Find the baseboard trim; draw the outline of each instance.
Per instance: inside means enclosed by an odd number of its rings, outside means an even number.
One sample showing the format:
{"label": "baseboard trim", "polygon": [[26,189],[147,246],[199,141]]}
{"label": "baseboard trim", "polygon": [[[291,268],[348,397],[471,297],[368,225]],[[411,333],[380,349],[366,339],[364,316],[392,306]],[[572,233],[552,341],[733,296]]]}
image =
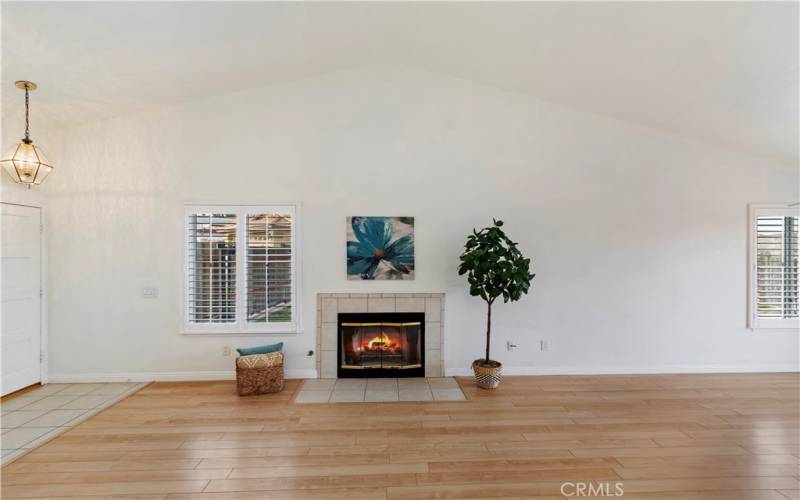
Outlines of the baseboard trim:
{"label": "baseboard trim", "polygon": [[[503,367],[503,374],[508,376],[521,375],[593,375],[616,374],[624,375],[645,374],[692,374],[715,373],[735,373],[800,372],[800,365],[784,364],[758,364],[756,365],[664,365],[642,366],[561,366],[549,367],[545,366],[537,367]],[[445,368],[445,375],[450,376],[473,376],[471,368]]]}
{"label": "baseboard trim", "polygon": [[[665,365],[617,367],[599,366],[512,367],[507,366],[503,368],[503,374],[508,376],[521,375],[551,375],[662,374],[741,373],[787,372],[795,373],[800,372],[800,365],[784,364],[765,364],[761,365]],[[75,374],[49,374],[48,383],[130,382],[235,380],[235,371],[225,371],[146,372],[97,373]],[[317,379],[317,370],[285,370],[286,379]],[[445,368],[445,376],[472,376],[472,370],[468,368]]]}
{"label": "baseboard trim", "polygon": [[[102,382],[141,382],[164,381],[198,381],[221,380],[235,380],[235,371],[197,371],[175,372],[139,372],[105,373],[69,374],[49,374],[48,383],[79,383]],[[317,378],[317,370],[286,370],[284,376],[288,379],[310,379]]]}

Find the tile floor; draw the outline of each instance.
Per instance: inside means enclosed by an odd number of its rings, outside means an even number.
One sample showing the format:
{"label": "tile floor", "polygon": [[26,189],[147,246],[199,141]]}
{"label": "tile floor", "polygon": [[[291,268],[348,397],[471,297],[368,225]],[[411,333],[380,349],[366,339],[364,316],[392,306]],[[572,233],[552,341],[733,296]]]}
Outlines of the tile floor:
{"label": "tile floor", "polygon": [[0,463],[6,464],[31,449],[43,444],[66,430],[146,385],[141,383],[85,383],[83,384],[48,384],[9,398],[0,402],[0,426],[2,430],[0,437],[0,446],[2,453]]}
{"label": "tile floor", "polygon": [[326,379],[306,380],[295,398],[295,403],[343,403],[366,402],[405,401],[457,401],[466,399],[457,382],[451,376],[441,378],[405,378],[351,379]]}

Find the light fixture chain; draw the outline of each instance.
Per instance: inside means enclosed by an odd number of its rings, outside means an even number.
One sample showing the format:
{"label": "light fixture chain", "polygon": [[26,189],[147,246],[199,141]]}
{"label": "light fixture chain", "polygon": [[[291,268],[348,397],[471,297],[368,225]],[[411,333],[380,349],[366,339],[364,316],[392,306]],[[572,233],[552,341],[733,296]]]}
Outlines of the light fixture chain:
{"label": "light fixture chain", "polygon": [[29,134],[29,91],[27,87],[25,89],[25,140],[29,142],[30,141]]}

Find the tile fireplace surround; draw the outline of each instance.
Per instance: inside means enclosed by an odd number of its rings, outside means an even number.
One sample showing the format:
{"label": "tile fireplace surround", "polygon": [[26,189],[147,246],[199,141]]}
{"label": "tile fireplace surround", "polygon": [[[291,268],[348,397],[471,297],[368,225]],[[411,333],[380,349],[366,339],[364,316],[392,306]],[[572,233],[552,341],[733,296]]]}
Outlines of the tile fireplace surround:
{"label": "tile fireplace surround", "polygon": [[337,321],[339,313],[394,312],[425,312],[425,377],[442,377],[444,362],[443,358],[444,346],[443,330],[444,322],[444,307],[445,293],[319,293],[317,297],[317,372],[319,378],[337,378]]}

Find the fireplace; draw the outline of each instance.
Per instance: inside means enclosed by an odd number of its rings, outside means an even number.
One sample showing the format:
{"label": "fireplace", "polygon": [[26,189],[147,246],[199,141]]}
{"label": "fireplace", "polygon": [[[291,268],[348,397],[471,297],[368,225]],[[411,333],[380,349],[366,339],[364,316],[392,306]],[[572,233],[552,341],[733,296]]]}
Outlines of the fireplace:
{"label": "fireplace", "polygon": [[339,378],[397,377],[425,377],[424,342],[425,313],[339,313],[338,318],[338,363],[337,374]]}

